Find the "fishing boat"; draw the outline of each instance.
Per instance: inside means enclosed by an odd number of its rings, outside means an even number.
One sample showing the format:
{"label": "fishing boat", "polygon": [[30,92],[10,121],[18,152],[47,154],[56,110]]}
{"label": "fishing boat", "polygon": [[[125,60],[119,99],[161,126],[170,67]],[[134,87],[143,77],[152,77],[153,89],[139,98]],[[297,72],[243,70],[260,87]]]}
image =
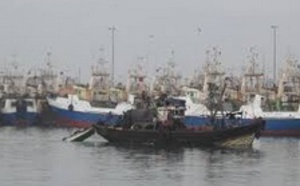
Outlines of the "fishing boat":
{"label": "fishing boat", "polygon": [[[285,62],[284,68],[282,69],[281,74],[278,85],[277,91],[277,95],[273,96],[266,94],[261,94],[257,91],[253,92],[248,104],[242,106],[240,109],[244,116],[245,120],[254,118],[255,117],[263,117],[266,121],[266,127],[262,134],[262,135],[267,136],[283,136],[300,137],[300,125],[299,92],[300,88],[299,79],[299,66],[296,60],[289,56]],[[270,97],[276,97],[272,99]]]}
{"label": "fishing boat", "polygon": [[90,102],[86,100],[82,100],[76,95],[67,95],[67,97],[48,97],[47,99],[49,106],[51,110],[54,114],[55,125],[61,127],[90,128],[92,124],[97,122],[100,120],[106,120],[108,123],[113,124],[120,118],[124,111],[125,111],[134,107],[128,103],[116,103],[110,102],[104,103],[100,106],[93,106]]}
{"label": "fishing boat", "polygon": [[139,109],[127,111],[124,115],[122,120],[117,125],[113,126],[108,125],[104,122],[93,125],[97,133],[110,142],[118,144],[141,144],[159,146],[211,146],[235,148],[236,147],[251,147],[254,139],[259,137],[260,133],[264,126],[264,121],[261,119],[254,119],[250,124],[244,125],[237,125],[237,120],[231,120],[231,122],[226,122],[221,125],[215,125],[213,120],[202,128],[197,130],[189,130],[183,123],[185,107],[183,105],[184,101],[169,99],[164,103],[168,103],[166,105],[158,107],[156,112],[154,112],[150,109]]}
{"label": "fishing boat", "polygon": [[105,126],[94,125],[97,133],[107,140],[112,143],[123,144],[143,144],[163,146],[167,145],[168,146],[178,145],[189,146],[210,146],[231,148],[244,147],[251,147],[254,139],[259,137],[263,125],[263,121],[256,121],[252,124],[251,124],[234,128],[215,130],[192,131],[190,130],[172,131],[150,130],[126,130],[121,128],[117,128]]}
{"label": "fishing boat", "polygon": [[22,72],[25,70],[19,66],[16,61],[12,61],[12,66],[5,70],[0,77],[1,82],[0,87],[1,96],[0,101],[1,125],[14,126],[29,126],[37,124],[39,112],[38,111],[38,105],[36,99],[31,96],[26,94],[24,84],[24,80],[26,83],[26,77]]}
{"label": "fishing boat", "polygon": [[264,98],[263,97],[259,95],[255,95],[254,100],[248,104],[244,105],[240,108],[240,112],[243,112],[243,119],[245,120],[252,119],[258,117],[263,117],[266,122],[265,130],[262,133],[263,136],[281,136],[300,137],[300,110],[296,111],[263,111],[261,107],[261,103]]}
{"label": "fishing boat", "polygon": [[40,120],[39,115],[37,100],[33,98],[10,97],[3,97],[1,100],[1,123],[2,125],[13,126],[30,126],[38,124]]}
{"label": "fishing boat", "polygon": [[92,67],[92,74],[89,85],[74,85],[72,90],[70,92],[63,95],[53,96],[49,96],[47,99],[50,108],[54,114],[54,120],[56,126],[64,127],[87,128],[91,127],[93,123],[95,123],[101,120],[105,120],[109,123],[113,125],[120,118],[124,111],[134,108],[131,104],[126,102],[121,102],[119,103],[112,100],[110,92],[111,89],[110,84],[109,73],[107,73],[104,66],[104,63],[101,59],[96,65]]}
{"label": "fishing boat", "polygon": [[28,69],[19,67],[15,61],[13,64],[13,68],[9,68],[3,72],[0,78],[1,81],[0,86],[1,98],[0,100],[1,120],[2,125],[20,125],[24,126],[39,125],[45,125],[47,117],[47,122],[52,120],[52,118],[47,116],[52,114],[43,108],[47,108],[46,99],[46,95],[50,92],[54,92],[58,91],[58,88],[68,83],[58,80],[62,78],[63,73],[61,71],[60,75],[54,71],[50,61],[50,57],[51,53],[47,53],[47,65],[42,68],[32,68]]}

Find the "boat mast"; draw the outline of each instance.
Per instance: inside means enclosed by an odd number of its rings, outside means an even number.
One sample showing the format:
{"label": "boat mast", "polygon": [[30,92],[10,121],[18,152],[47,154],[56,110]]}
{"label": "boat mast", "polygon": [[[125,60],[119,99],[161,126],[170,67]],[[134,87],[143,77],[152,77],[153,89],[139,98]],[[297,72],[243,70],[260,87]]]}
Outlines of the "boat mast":
{"label": "boat mast", "polygon": [[114,65],[115,61],[115,33],[116,29],[115,26],[110,27],[109,29],[111,32],[112,38],[111,43],[112,41],[112,54],[111,58],[112,62],[111,79],[111,83],[113,87],[114,83],[114,67],[115,63]]}

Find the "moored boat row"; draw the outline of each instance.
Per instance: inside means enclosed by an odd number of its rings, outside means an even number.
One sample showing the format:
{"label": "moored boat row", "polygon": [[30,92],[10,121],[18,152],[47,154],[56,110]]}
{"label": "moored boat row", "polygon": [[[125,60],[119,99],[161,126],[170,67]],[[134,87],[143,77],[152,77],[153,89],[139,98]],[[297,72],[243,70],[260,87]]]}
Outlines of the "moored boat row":
{"label": "moored boat row", "polygon": [[[142,97],[146,95],[152,99],[162,94],[165,94],[179,100],[185,100],[185,113],[184,122],[186,127],[192,130],[198,130],[210,122],[211,111],[206,102],[211,96],[208,90],[210,85],[217,87],[221,87],[225,80],[231,82],[227,86],[221,99],[223,106],[213,105],[220,107],[224,111],[216,113],[216,120],[222,121],[224,114],[229,114],[235,111],[243,113],[238,117],[241,123],[248,123],[255,118],[262,117],[266,122],[265,131],[261,134],[270,136],[300,136],[300,115],[298,111],[262,111],[262,106],[265,106],[268,98],[263,90],[263,85],[260,81],[262,73],[255,72],[257,68],[254,58],[251,58],[249,68],[247,68],[240,88],[243,93],[243,99],[253,100],[251,103],[237,104],[231,101],[233,97],[231,93],[233,85],[233,78],[225,76],[224,70],[220,67],[221,63],[218,60],[218,56],[213,56],[212,59],[208,60],[204,69],[204,80],[200,82],[202,88],[196,88],[195,83],[188,86],[183,86],[178,84],[180,77],[175,71],[175,63],[169,62],[165,68],[160,68],[157,72],[156,78],[151,78],[151,83],[147,82],[147,77],[143,71],[141,65],[136,65],[137,69],[131,70],[128,77],[127,85],[122,87],[118,85],[113,87],[110,81],[110,75],[106,70],[103,63],[99,63],[92,68],[91,82],[87,85],[77,84],[73,81],[67,78],[62,81],[57,81],[62,78],[60,73],[54,73],[49,70],[33,77],[27,77],[26,88],[22,92],[14,86],[21,83],[11,83],[12,77],[6,82],[1,100],[1,125],[23,125],[27,126],[38,125],[43,125],[59,127],[64,127],[87,128],[100,121],[104,121],[113,126],[122,118],[124,112],[128,111],[145,104],[138,101],[137,97]],[[284,73],[283,78],[287,81],[289,75],[297,76],[297,72],[289,73],[290,67]],[[280,95],[284,95],[285,88],[278,87]],[[286,65],[296,66],[290,58]],[[224,104],[235,105],[229,109]],[[16,89],[24,94],[16,94]],[[253,79],[258,82],[255,86]],[[15,76],[17,80],[22,79]],[[259,97],[258,93],[264,96]],[[280,83],[286,86],[286,83]]]}

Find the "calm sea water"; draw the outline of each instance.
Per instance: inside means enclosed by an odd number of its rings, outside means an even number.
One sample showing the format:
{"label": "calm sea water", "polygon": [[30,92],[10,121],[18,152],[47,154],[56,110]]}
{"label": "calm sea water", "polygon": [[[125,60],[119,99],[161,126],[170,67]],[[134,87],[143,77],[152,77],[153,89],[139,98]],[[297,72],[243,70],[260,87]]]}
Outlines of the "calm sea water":
{"label": "calm sea water", "polygon": [[249,150],[229,150],[186,148],[167,150],[148,148],[119,147],[107,144],[104,139],[96,135],[82,143],[72,143],[62,142],[62,138],[69,135],[72,131],[67,129],[16,128],[12,127],[1,127],[0,132],[0,186],[79,186],[84,185],[88,186],[105,185],[128,186],[141,185],[153,186],[202,185],[220,185],[224,186],[247,185],[259,186],[264,185],[280,186],[289,185],[293,186],[300,185],[300,139],[293,139],[283,138],[279,139],[269,138],[262,138],[254,144],[253,148]]}

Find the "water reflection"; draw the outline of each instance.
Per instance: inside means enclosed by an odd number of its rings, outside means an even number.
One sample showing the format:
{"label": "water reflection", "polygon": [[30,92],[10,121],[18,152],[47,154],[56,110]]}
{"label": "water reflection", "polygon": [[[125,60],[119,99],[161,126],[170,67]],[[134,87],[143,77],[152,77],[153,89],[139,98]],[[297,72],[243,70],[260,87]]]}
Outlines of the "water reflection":
{"label": "water reflection", "polygon": [[257,179],[260,177],[260,172],[259,168],[260,161],[264,155],[261,151],[254,149],[244,149],[240,150],[236,149],[230,149],[225,150],[224,149],[220,150],[214,150],[207,152],[208,156],[206,160],[205,171],[205,178],[204,176],[205,181],[213,185],[217,185],[224,184],[224,181],[231,183],[233,182],[239,184],[245,184],[249,183],[249,181]]}
{"label": "water reflection", "polygon": [[[127,180],[135,181],[138,183],[142,182],[160,183],[161,180],[167,184],[175,184],[184,185],[194,183],[192,182],[199,183],[220,184],[226,180],[239,183],[247,183],[249,179],[256,179],[259,175],[259,170],[254,168],[260,164],[260,159],[264,158],[264,153],[259,150],[251,148],[249,149],[226,149],[204,148],[183,148],[159,149],[151,147],[139,146],[117,146],[109,144],[105,144],[107,148],[116,153],[110,155],[118,157],[115,161],[116,161],[120,169],[125,170],[123,178]],[[238,175],[237,171],[241,171]]]}
{"label": "water reflection", "polygon": [[120,185],[124,186],[141,185],[220,185],[224,186],[245,185],[300,185],[300,144],[299,139],[285,139],[261,138],[258,148],[246,149],[185,148],[160,149],[142,146],[117,146],[109,144],[99,136],[95,136],[82,143],[68,143],[60,140],[71,131],[63,129],[15,128],[0,128],[0,144],[1,148],[0,159],[0,185],[47,185],[87,185],[91,186],[102,185]]}
{"label": "water reflection", "polygon": [[[182,164],[183,158],[184,149],[180,148],[172,149],[159,149],[146,146],[118,146],[105,143],[106,152],[107,150],[112,158],[113,156],[113,162],[110,164],[116,165],[118,173],[114,172],[113,174],[118,175],[118,177],[122,177],[123,182],[125,181],[129,181],[132,183],[140,184],[146,182],[157,183],[162,180],[165,180],[165,177],[167,177],[174,180],[179,179],[181,175],[173,168],[178,166],[178,164]],[[98,157],[105,158],[99,153],[102,153],[99,151]]]}

